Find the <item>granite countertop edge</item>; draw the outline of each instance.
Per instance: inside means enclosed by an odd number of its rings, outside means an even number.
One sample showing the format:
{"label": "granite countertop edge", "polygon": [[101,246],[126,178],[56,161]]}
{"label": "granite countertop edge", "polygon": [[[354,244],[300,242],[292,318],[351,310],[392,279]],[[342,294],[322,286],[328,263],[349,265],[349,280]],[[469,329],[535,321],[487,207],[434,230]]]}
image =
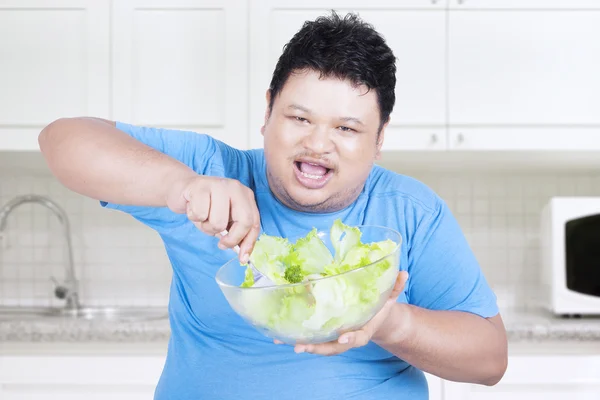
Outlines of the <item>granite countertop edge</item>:
{"label": "granite countertop edge", "polygon": [[170,334],[169,323],[167,319],[149,322],[144,321],[134,322],[72,321],[23,320],[17,321],[0,321],[0,342],[161,342],[168,341]]}
{"label": "granite countertop edge", "polygon": [[[15,321],[0,321],[0,342],[148,342],[167,342],[171,334],[168,319],[163,320],[130,322],[74,321],[25,320]],[[592,320],[568,320],[544,318],[538,315],[529,319],[525,316],[512,319],[504,319],[509,342],[567,341],[572,342],[600,342],[600,319]]]}

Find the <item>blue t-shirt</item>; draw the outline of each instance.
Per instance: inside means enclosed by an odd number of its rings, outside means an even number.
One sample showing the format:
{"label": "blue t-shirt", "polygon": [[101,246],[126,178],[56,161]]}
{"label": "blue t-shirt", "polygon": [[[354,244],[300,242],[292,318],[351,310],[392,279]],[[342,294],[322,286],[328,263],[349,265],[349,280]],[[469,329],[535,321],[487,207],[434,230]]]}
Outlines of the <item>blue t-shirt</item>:
{"label": "blue t-shirt", "polygon": [[[420,400],[428,398],[427,382],[422,372],[373,343],[335,356],[295,354],[292,346],[276,345],[245,322],[231,309],[215,281],[215,274],[220,266],[236,256],[232,250],[218,250],[217,239],[201,232],[183,215],[173,213],[167,208],[128,206],[101,202],[105,206],[122,210],[158,232],[164,242],[173,270],[169,304],[171,334],[165,366],[156,390],[155,399],[197,400],[294,399],[365,399],[374,400],[403,399]],[[412,178],[375,166],[369,176],[363,190],[355,202],[339,212],[315,214],[300,212],[287,208],[272,194],[267,183],[265,158],[262,150],[240,151],[206,135],[190,132],[141,127],[117,122],[117,127],[142,142],[184,163],[200,174],[236,179],[253,190],[260,214],[262,233],[287,237],[303,235],[313,228],[328,230],[337,217],[348,225],[381,225],[400,231],[402,238],[400,265],[410,273],[407,285],[398,301],[433,310],[458,310],[490,318],[498,313],[496,300],[459,226],[444,201],[425,185]]]}

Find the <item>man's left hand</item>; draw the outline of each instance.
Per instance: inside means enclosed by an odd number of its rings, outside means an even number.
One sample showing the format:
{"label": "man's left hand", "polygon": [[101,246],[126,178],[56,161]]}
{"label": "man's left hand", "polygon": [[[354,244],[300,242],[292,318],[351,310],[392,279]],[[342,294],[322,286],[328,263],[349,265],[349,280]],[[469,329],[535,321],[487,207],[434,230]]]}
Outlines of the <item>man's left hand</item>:
{"label": "man's left hand", "polygon": [[[344,333],[335,341],[317,344],[296,344],[294,350],[297,354],[305,352],[328,356],[340,354],[352,348],[357,348],[367,345],[369,342],[385,323],[392,307],[396,304],[397,299],[404,289],[408,276],[406,271],[399,272],[393,289],[389,298],[382,309],[367,323],[358,330]],[[279,341],[275,340],[276,345],[282,343]]]}

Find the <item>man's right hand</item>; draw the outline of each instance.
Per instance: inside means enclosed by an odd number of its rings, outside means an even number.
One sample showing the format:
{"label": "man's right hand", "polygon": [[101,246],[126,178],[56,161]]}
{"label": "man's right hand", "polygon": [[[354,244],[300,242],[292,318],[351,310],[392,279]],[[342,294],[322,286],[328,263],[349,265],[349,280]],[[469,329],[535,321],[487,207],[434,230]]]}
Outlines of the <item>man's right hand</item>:
{"label": "man's right hand", "polygon": [[251,253],[260,232],[260,218],[253,191],[238,181],[233,179],[203,176],[196,176],[174,184],[167,197],[167,206],[173,211],[180,214],[185,213],[198,229],[209,235],[214,236],[226,230],[229,232],[219,240],[219,248],[232,248],[238,244],[240,248],[240,259],[244,264]]}

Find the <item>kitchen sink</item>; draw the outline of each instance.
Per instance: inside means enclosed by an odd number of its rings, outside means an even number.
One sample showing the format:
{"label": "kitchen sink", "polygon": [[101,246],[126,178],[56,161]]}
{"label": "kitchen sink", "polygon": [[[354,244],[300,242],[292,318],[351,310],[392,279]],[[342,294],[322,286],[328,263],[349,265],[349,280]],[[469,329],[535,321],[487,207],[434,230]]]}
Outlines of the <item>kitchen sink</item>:
{"label": "kitchen sink", "polygon": [[73,310],[69,310],[64,308],[46,307],[0,307],[0,321],[12,321],[38,319],[55,319],[88,320],[123,321],[134,321],[153,320],[168,319],[168,310],[163,307],[83,307]]}

